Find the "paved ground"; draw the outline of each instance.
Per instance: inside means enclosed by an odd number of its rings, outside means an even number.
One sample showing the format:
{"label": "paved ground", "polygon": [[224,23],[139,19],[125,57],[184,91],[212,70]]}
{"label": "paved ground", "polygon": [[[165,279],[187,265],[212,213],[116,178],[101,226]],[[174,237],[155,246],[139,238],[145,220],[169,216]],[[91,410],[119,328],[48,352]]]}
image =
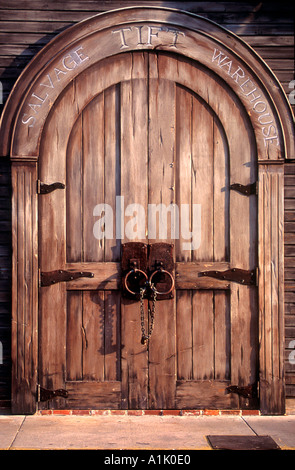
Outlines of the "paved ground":
{"label": "paved ground", "polygon": [[24,416],[0,415],[0,449],[12,450],[17,449],[49,449],[53,450],[60,449],[129,449],[155,449],[194,450],[198,449],[207,450],[211,448],[205,436],[210,435],[238,435],[243,436],[270,435],[281,448],[295,450],[295,415],[273,417],[269,416],[110,416],[58,416],[54,415],[42,416],[38,415]]}

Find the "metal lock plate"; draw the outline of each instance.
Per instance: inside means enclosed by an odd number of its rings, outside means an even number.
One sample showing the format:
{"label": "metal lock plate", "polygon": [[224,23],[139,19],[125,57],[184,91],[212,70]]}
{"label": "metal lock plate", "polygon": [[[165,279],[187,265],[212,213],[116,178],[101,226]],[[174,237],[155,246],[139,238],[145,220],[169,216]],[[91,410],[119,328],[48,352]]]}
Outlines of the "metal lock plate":
{"label": "metal lock plate", "polygon": [[144,286],[147,280],[147,265],[148,245],[140,242],[129,242],[122,245],[121,271],[122,273],[122,285],[123,295],[128,298],[135,300],[139,300],[140,294],[140,288]]}

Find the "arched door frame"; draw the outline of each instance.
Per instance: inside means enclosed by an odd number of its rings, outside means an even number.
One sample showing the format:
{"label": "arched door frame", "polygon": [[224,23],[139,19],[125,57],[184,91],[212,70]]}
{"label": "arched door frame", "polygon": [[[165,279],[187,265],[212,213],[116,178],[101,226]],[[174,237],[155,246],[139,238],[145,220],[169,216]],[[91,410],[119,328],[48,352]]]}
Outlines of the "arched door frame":
{"label": "arched door frame", "polygon": [[283,164],[286,158],[294,158],[294,123],[291,109],[279,82],[261,58],[240,38],[209,20],[183,11],[152,7],[134,7],[100,14],[83,21],[60,34],[40,51],[20,76],[13,89],[3,112],[0,129],[0,156],[10,157],[12,165],[12,237],[13,251],[12,274],[12,412],[17,413],[34,413],[36,409],[36,399],[38,360],[38,194],[37,190],[39,146],[44,125],[50,111],[69,83],[83,71],[104,58],[129,51],[142,50],[158,50],[177,53],[196,60],[211,70],[230,87],[243,104],[251,122],[255,136],[258,168],[258,263],[259,325],[259,391],[261,412],[267,414],[283,414],[285,409],[284,380],[284,177]]}

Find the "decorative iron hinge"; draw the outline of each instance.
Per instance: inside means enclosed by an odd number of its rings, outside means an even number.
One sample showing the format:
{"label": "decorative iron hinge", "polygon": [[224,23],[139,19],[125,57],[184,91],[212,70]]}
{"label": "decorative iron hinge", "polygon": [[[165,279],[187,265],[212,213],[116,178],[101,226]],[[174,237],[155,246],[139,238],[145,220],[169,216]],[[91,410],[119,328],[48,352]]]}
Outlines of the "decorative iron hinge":
{"label": "decorative iron hinge", "polygon": [[237,268],[234,268],[223,271],[206,271],[198,273],[201,276],[212,277],[221,280],[236,282],[245,285],[256,285],[257,276],[256,269],[251,270],[245,270]]}
{"label": "decorative iron hinge", "polygon": [[52,399],[56,397],[68,398],[68,393],[65,389],[49,390],[42,387],[38,384],[37,387],[37,402],[47,401]]}
{"label": "decorative iron hinge", "polygon": [[256,182],[246,185],[244,185],[237,183],[231,184],[230,187],[231,190],[234,190],[244,195],[249,196],[255,194],[253,195],[257,195],[258,193],[258,183]]}
{"label": "decorative iron hinge", "polygon": [[55,270],[57,271],[44,272],[40,272],[40,285],[41,287],[50,286],[57,283],[62,282],[68,282],[80,278],[84,277],[93,278],[94,274],[91,272],[80,272],[60,270]]}
{"label": "decorative iron hinge", "polygon": [[42,182],[39,180],[37,180],[37,193],[40,194],[46,194],[51,193],[51,192],[56,190],[57,189],[65,189],[65,185],[64,184],[60,182],[56,182],[51,184],[46,184]]}
{"label": "decorative iron hinge", "polygon": [[229,393],[234,393],[245,398],[257,398],[258,396],[258,388],[257,383],[246,386],[241,386],[231,385],[226,388],[226,392]]}

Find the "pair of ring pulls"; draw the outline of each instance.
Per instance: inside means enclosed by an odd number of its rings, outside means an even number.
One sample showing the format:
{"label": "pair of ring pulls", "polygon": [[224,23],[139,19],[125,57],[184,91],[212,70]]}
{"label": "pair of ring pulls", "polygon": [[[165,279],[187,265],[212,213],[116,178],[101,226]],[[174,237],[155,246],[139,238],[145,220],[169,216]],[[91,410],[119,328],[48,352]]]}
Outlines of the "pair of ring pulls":
{"label": "pair of ring pulls", "polygon": [[154,298],[153,294],[156,293],[158,301],[174,297],[172,293],[175,284],[173,274],[174,267],[173,254],[173,245],[166,243],[157,243],[152,245],[148,245],[144,243],[136,242],[122,244],[122,258],[121,262],[122,274],[122,286],[124,295],[129,298],[138,300],[143,288],[145,297],[150,299]]}
{"label": "pair of ring pulls", "polygon": [[[122,257],[121,261],[122,277],[122,285],[123,295],[129,299],[140,300],[141,325],[142,335],[141,344],[147,343],[150,338],[153,331],[156,301],[160,300],[173,298],[173,292],[175,284],[173,273],[174,268],[173,253],[173,245],[166,243],[158,243],[151,245],[138,242],[130,242],[122,245]],[[150,320],[149,332],[146,333],[144,325],[144,308],[143,301],[144,297],[153,301],[152,308],[148,307],[148,313]]]}

